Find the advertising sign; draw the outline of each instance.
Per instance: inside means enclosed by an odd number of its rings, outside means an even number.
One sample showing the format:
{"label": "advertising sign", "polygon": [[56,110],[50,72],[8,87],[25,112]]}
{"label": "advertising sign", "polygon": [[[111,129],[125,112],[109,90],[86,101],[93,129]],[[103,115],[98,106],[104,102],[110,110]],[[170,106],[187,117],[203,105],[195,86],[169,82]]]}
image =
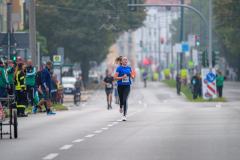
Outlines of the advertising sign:
{"label": "advertising sign", "polygon": [[217,98],[216,81],[216,71],[213,67],[212,72],[213,73],[209,73],[209,68],[205,68],[201,70],[202,78],[202,87],[203,99],[209,99],[211,95],[213,100],[214,99]]}

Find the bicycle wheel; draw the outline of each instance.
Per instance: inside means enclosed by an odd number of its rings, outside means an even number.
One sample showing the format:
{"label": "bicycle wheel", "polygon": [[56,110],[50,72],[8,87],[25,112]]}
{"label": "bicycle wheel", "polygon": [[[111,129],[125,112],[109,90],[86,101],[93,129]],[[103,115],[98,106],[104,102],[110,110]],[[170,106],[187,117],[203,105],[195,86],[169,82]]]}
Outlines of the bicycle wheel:
{"label": "bicycle wheel", "polygon": [[78,96],[80,95],[76,96],[76,106],[80,106],[80,96]]}

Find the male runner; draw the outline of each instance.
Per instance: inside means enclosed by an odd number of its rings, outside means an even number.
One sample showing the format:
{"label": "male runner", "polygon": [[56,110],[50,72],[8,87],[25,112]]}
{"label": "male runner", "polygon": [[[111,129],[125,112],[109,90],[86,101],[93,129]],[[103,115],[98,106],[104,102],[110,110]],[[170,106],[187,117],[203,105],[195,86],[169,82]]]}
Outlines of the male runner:
{"label": "male runner", "polygon": [[108,109],[112,109],[111,102],[112,104],[112,96],[114,81],[114,77],[113,79],[112,72],[110,71],[108,71],[108,76],[104,78],[103,83],[102,81],[103,85],[107,86],[105,88],[105,89],[107,97],[107,101],[108,105],[107,109],[110,110]]}
{"label": "male runner", "polygon": [[146,68],[144,72],[142,75],[144,83],[144,87],[146,88],[147,84],[147,78],[148,74],[146,70]]}

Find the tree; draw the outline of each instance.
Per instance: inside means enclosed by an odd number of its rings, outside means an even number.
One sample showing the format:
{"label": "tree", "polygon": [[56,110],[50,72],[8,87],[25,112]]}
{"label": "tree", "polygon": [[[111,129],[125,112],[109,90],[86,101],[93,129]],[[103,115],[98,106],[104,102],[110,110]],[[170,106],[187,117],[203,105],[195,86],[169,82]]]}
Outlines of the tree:
{"label": "tree", "polygon": [[240,14],[239,9],[240,11],[240,1],[226,0],[216,0],[214,4],[214,10],[216,14],[215,16],[215,20],[217,21],[216,31],[219,38],[222,49],[225,56],[228,62],[234,67],[239,79],[240,79],[240,30],[239,25],[240,27],[240,19],[239,21]]}
{"label": "tree", "polygon": [[[127,8],[128,1],[117,1],[95,0],[67,0],[63,1],[55,0],[37,0],[36,3],[38,7],[36,7],[36,12],[37,30],[47,38],[49,54],[52,55],[56,53],[57,47],[62,46],[65,50],[65,55],[70,58],[74,62],[79,62],[81,65],[83,75],[83,79],[86,83],[88,79],[89,60],[100,62],[107,56],[109,47],[114,43],[121,33],[130,29],[134,30],[142,26],[146,16],[144,8],[139,8],[137,12],[130,12],[128,6]],[[98,30],[103,25],[107,26],[112,25],[117,29],[116,31],[108,30]],[[144,3],[146,0],[140,0],[140,3]]]}

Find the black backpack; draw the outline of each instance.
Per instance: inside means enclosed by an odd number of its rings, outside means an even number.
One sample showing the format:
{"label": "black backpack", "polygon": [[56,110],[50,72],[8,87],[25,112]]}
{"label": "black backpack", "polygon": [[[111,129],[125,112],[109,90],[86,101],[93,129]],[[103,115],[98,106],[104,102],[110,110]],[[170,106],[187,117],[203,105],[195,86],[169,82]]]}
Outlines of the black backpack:
{"label": "black backpack", "polygon": [[42,71],[38,71],[35,76],[35,84],[38,86],[42,84]]}

